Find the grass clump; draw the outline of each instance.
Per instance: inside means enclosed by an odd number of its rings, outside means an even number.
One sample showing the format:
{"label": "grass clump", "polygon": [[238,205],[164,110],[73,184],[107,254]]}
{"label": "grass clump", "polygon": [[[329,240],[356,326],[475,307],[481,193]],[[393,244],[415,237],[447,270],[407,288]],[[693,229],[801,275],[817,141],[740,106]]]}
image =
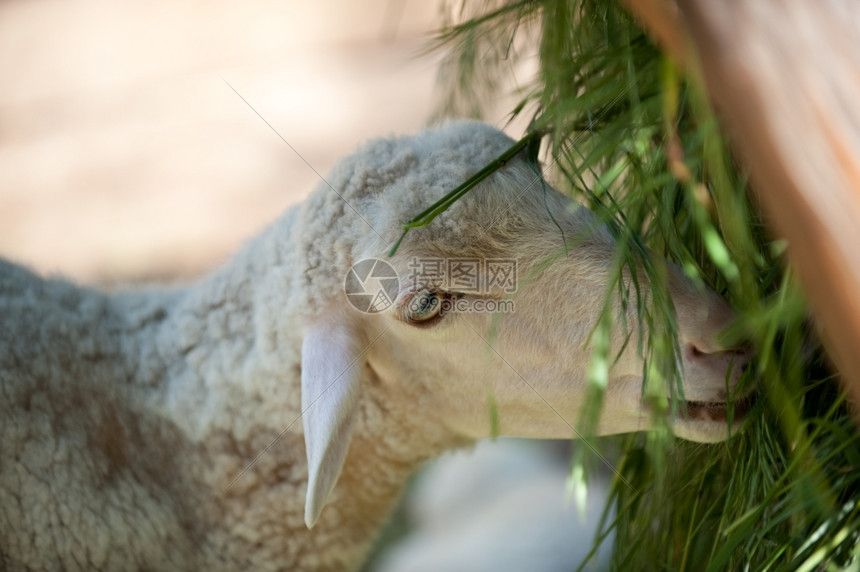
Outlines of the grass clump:
{"label": "grass clump", "polygon": [[[544,161],[559,186],[597,213],[619,241],[603,313],[590,338],[595,357],[589,376],[590,398],[582,417],[587,433],[596,420],[613,355],[605,339],[616,315],[611,300],[638,304],[638,324],[623,324],[647,362],[642,393],[652,400],[659,430],[605,441],[606,449],[619,451],[611,501],[619,507],[616,520],[604,523],[603,530],[616,529],[614,568],[621,570],[825,570],[860,567],[860,438],[813,327],[801,289],[782,257],[785,245],[767,233],[756,205],[750,201],[745,174],[735,162],[699,83],[682,75],[617,3],[600,0],[512,0],[448,6],[449,19],[437,38],[444,53],[442,114],[480,116],[498,92],[510,86],[510,71],[533,57],[538,70],[531,84],[520,86],[510,117],[528,119],[528,134],[517,144],[536,157],[542,143]],[[676,319],[660,262],[649,257],[649,249],[678,264],[693,281],[721,293],[739,312],[739,322],[727,336],[752,343],[758,357],[746,381],[759,395],[745,431],[723,444],[707,446],[675,440],[667,422],[680,394]],[[413,227],[422,225],[468,190],[462,188],[409,223]],[[641,300],[637,284],[647,280],[653,295]],[[625,288],[621,272],[630,272],[633,288]]]}

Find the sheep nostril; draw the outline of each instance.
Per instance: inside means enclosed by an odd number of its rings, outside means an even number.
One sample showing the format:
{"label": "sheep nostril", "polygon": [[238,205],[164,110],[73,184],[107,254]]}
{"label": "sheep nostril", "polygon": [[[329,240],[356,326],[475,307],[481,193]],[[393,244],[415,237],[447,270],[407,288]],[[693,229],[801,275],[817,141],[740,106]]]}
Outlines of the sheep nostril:
{"label": "sheep nostril", "polygon": [[737,363],[745,365],[751,360],[752,353],[747,347],[720,347],[708,348],[696,343],[689,343],[687,346],[687,355],[689,359],[697,360],[711,358],[728,358]]}
{"label": "sheep nostril", "polygon": [[711,352],[707,352],[701,349],[698,345],[694,344],[688,344],[688,354],[693,358],[701,358],[709,354]]}

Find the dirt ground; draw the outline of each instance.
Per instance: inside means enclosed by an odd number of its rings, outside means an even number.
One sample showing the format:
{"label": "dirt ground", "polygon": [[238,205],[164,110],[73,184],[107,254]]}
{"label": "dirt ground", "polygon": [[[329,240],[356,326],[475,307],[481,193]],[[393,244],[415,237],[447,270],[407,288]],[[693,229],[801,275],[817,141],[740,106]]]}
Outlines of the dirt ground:
{"label": "dirt ground", "polygon": [[417,130],[427,121],[433,102],[436,59],[417,56],[440,21],[440,4],[399,0],[339,1],[207,0],[8,0],[0,2],[0,207],[0,254],[46,273],[60,273],[82,281],[108,283],[193,276],[218,263],[290,205],[306,197],[334,162],[369,137]]}

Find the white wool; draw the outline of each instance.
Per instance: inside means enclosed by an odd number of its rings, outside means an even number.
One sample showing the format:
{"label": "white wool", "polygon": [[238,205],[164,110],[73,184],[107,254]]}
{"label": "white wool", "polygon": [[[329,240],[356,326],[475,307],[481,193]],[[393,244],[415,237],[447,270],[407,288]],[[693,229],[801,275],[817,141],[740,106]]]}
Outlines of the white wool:
{"label": "white wool", "polygon": [[[368,257],[384,258],[404,223],[506,150],[513,142],[493,127],[462,121],[415,136],[372,141],[338,164],[310,197],[264,231],[227,264],[188,288],[101,293],[58,279],[44,279],[18,266],[0,261],[0,545],[0,563],[8,569],[347,570],[357,568],[411,472],[429,457],[490,434],[487,394],[496,398],[503,434],[537,437],[571,437],[581,401],[589,352],[584,345],[603,298],[612,241],[588,213],[545,185],[523,159],[514,159],[427,227],[410,232],[391,263],[403,277],[413,256],[517,258],[521,278],[534,265],[563,251],[561,233],[590,236],[516,294],[516,311],[503,317],[492,351],[485,340],[493,316],[481,313],[445,316],[430,329],[403,321],[404,301],[412,294],[403,282],[396,307],[375,315],[359,314],[348,305],[341,288],[351,264]],[[672,285],[683,341],[698,348],[685,362],[687,399],[712,402],[724,399],[726,364],[711,338],[731,317],[716,295],[696,291],[675,272]],[[609,433],[647,428],[648,416],[639,403],[642,361],[631,349],[614,367],[599,431]],[[724,438],[725,424],[706,416],[677,423],[678,434],[706,442]],[[301,417],[304,390],[307,414]]]}

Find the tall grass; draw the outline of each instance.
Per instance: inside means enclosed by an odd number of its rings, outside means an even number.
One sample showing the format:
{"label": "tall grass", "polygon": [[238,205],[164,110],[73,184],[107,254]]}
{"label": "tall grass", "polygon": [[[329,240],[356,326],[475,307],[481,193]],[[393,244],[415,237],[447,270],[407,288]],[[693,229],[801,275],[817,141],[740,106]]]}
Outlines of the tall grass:
{"label": "tall grass", "polygon": [[[605,341],[614,316],[611,300],[637,301],[639,323],[624,325],[646,359],[643,393],[652,403],[658,430],[603,442],[615,455],[619,472],[610,502],[618,504],[618,517],[603,528],[617,530],[613,566],[620,570],[825,570],[860,567],[860,438],[813,326],[801,289],[784,260],[785,244],[768,234],[741,168],[735,163],[716,118],[695,78],[685,77],[658,50],[617,3],[600,0],[512,0],[448,6],[449,20],[438,36],[438,47],[446,54],[441,76],[445,91],[441,113],[480,115],[494,93],[506,86],[511,69],[526,57],[538,58],[536,81],[522,87],[510,117],[528,117],[529,133],[518,145],[536,156],[540,146],[559,186],[600,215],[618,240],[613,281],[608,285],[605,309],[590,338],[595,357],[588,375],[590,396],[582,417],[586,433],[596,420],[614,351]],[[739,312],[739,320],[727,340],[752,343],[757,356],[744,381],[759,396],[743,432],[722,444],[705,446],[674,439],[667,420],[679,402],[678,345],[674,309],[666,289],[665,269],[649,256],[649,249],[680,265],[693,281],[721,293]],[[448,200],[411,221],[412,228],[448,205]],[[654,294],[641,300],[636,283],[648,281]],[[632,274],[634,287],[626,289],[620,277],[625,268]],[[581,475],[587,454],[577,459],[574,474]],[[452,201],[468,190],[454,189]]]}

